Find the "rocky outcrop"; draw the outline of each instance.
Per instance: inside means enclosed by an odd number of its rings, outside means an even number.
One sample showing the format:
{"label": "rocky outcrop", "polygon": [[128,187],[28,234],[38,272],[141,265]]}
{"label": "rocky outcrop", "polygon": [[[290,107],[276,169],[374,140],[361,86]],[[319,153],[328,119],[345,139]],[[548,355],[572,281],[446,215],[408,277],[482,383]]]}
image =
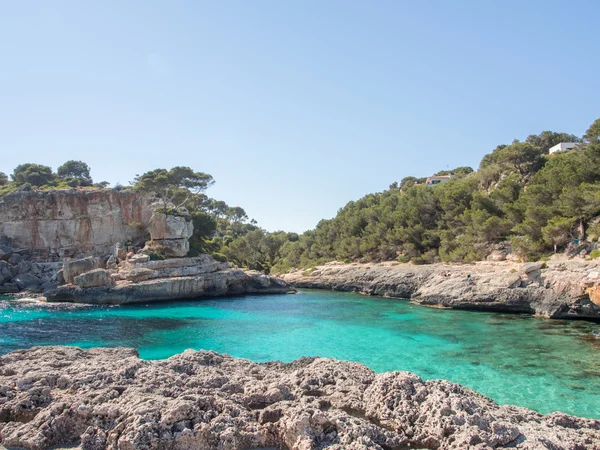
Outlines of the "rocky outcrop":
{"label": "rocky outcrop", "polygon": [[13,257],[19,254],[14,254],[8,261],[0,260],[0,294],[9,294],[16,293],[22,290],[27,290],[31,292],[42,292],[43,290],[55,288],[59,283],[58,272],[62,265],[60,262],[34,262],[34,263],[18,258]]}
{"label": "rocky outcrop", "polygon": [[298,450],[321,449],[341,450],[394,449],[486,449],[507,448],[530,449],[600,449],[600,422],[556,413],[545,416],[523,408],[499,405],[474,391],[446,381],[424,381],[413,373],[401,372],[376,374],[361,364],[318,358],[304,358],[288,364],[275,362],[260,364],[211,352],[190,350],[162,361],[143,361],[133,349],[94,349],[87,351],[71,347],[39,347],[8,354],[0,358],[0,442],[8,448],[41,449],[77,446],[83,450],[182,449],[285,449]]}
{"label": "rocky outcrop", "polygon": [[[573,260],[522,264],[506,262],[484,262],[471,265],[449,265],[439,264],[424,266],[397,263],[361,264],[330,263],[310,270],[296,270],[284,275],[283,279],[295,287],[314,288],[358,292],[366,294],[409,299],[423,305],[449,307],[459,309],[537,314],[544,317],[565,319],[574,318],[600,319],[600,306],[590,300],[589,291],[600,282],[600,264],[595,261],[582,261]],[[471,282],[466,278],[471,274]]]}
{"label": "rocky outcrop", "polygon": [[151,240],[147,243],[143,251],[148,254],[155,253],[170,258],[185,257],[189,251],[189,239],[193,233],[193,224],[190,217],[186,215],[163,214],[158,208],[151,217],[150,226],[150,236]]}
{"label": "rocky outcrop", "polygon": [[145,303],[153,301],[187,299],[253,293],[276,294],[292,292],[292,288],[283,280],[255,272],[231,268],[228,263],[220,263],[207,255],[191,258],[177,258],[154,261],[147,261],[141,258],[131,258],[120,265],[116,271],[97,269],[87,272],[75,277],[75,285],[69,284],[60,286],[46,294],[47,300],[51,302],[72,302],[102,304],[122,304]]}
{"label": "rocky outcrop", "polygon": [[4,236],[8,239],[10,247],[30,250],[39,260],[56,260],[69,256],[103,255],[111,251],[115,243],[143,239],[147,232],[145,226],[152,215],[151,200],[128,190],[66,190],[15,192],[0,198],[0,236]]}

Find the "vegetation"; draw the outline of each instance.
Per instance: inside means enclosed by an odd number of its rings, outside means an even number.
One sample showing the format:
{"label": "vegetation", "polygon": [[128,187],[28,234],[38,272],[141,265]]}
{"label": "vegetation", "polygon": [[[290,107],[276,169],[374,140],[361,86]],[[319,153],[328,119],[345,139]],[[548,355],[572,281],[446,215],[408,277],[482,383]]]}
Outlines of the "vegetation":
{"label": "vegetation", "polygon": [[[423,264],[439,261],[456,262],[470,262],[483,259],[498,245],[510,240],[513,250],[527,259],[546,259],[555,247],[562,250],[575,239],[597,238],[600,233],[600,220],[594,220],[600,213],[600,119],[592,124],[582,139],[570,134],[545,131],[537,135],[531,135],[523,142],[515,141],[507,145],[501,145],[483,157],[478,172],[466,167],[440,172],[434,175],[454,175],[448,182],[431,187],[424,185],[425,178],[411,176],[391,184],[389,189],[346,204],[333,219],[321,221],[314,230],[285,240],[285,233],[253,233],[240,237],[228,244],[224,252],[229,259],[249,267],[278,272],[295,267],[311,267],[329,261],[370,261],[393,260]],[[561,142],[580,142],[579,149],[550,156],[547,150]]]}
{"label": "vegetation", "polygon": [[[581,139],[571,134],[547,131],[498,147],[483,157],[477,172],[468,166],[440,172],[434,175],[453,175],[450,180],[432,187],[424,185],[426,178],[410,176],[391,184],[387,191],[368,195],[341,208],[333,219],[320,221],[316,228],[300,235],[281,231],[269,233],[257,226],[241,207],[231,207],[224,202],[210,198],[203,192],[215,182],[211,175],[184,167],[157,169],[137,176],[131,186],[137,191],[160,197],[164,213],[189,215],[194,222],[194,234],[189,245],[193,254],[208,253],[222,261],[228,260],[242,266],[267,272],[280,272],[295,267],[309,268],[331,260],[348,262],[393,260],[423,264],[439,261],[470,262],[485,258],[496,245],[512,244],[513,251],[528,259],[545,259],[556,247],[561,250],[576,239],[597,241],[600,234],[600,121],[598,118]],[[54,173],[50,167],[36,164],[22,164],[16,168],[10,178],[0,172],[0,195],[18,189],[48,189],[69,186],[103,188],[107,183],[92,184],[89,166],[81,161],[68,161]],[[550,156],[547,151],[554,145],[566,141],[579,143],[578,149]],[[599,257],[596,250],[590,257]]]}

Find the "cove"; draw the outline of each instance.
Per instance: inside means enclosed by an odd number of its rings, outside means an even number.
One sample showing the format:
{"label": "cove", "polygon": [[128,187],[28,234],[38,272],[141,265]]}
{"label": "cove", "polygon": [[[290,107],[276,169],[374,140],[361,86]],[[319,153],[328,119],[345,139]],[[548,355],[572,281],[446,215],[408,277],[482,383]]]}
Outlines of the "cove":
{"label": "cove", "polygon": [[361,362],[377,372],[403,370],[414,372],[426,379],[445,379],[462,384],[492,398],[498,403],[522,406],[546,413],[557,411],[589,418],[600,418],[600,340],[593,337],[592,332],[599,324],[582,321],[555,321],[516,315],[432,309],[413,305],[404,300],[360,296],[356,294],[307,290],[295,295],[250,296],[130,306],[45,305],[20,303],[9,299],[0,299],[0,353],[40,345],[73,345],[85,348],[104,346],[135,347],[144,359],[166,358],[189,348],[211,350],[260,362],[272,360],[290,361],[303,356],[321,356]]}

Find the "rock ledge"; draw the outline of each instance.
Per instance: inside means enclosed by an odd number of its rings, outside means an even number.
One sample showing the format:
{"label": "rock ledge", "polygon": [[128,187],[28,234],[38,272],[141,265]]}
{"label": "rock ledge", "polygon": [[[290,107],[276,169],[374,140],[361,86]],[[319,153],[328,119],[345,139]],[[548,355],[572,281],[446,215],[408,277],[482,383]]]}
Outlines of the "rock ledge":
{"label": "rock ledge", "polygon": [[520,407],[500,406],[474,391],[446,381],[424,381],[416,375],[406,372],[376,374],[361,364],[318,358],[304,358],[288,364],[275,362],[260,364],[207,351],[186,351],[167,360],[155,361],[140,360],[134,349],[94,349],[87,351],[73,347],[37,347],[0,356],[0,443],[9,448],[46,449],[57,446],[75,445],[84,450],[117,449],[328,449],[482,449],[505,448],[536,449],[600,449],[600,421],[578,418],[559,413],[544,416]]}

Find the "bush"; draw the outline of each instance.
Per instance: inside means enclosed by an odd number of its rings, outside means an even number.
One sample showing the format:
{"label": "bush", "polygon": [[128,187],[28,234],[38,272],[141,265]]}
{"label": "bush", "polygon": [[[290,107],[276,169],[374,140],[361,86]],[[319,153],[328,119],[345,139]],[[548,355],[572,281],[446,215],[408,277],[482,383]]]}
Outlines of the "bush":
{"label": "bush", "polygon": [[159,261],[167,259],[162,255],[158,253],[154,252],[153,252],[149,254],[149,256],[151,261]]}
{"label": "bush", "polygon": [[212,256],[211,257],[217,261],[223,263],[228,262],[228,260],[226,256],[221,253],[214,253],[210,255]]}
{"label": "bush", "polygon": [[598,249],[596,249],[591,251],[590,256],[592,259],[596,259],[600,258],[600,250]]}

